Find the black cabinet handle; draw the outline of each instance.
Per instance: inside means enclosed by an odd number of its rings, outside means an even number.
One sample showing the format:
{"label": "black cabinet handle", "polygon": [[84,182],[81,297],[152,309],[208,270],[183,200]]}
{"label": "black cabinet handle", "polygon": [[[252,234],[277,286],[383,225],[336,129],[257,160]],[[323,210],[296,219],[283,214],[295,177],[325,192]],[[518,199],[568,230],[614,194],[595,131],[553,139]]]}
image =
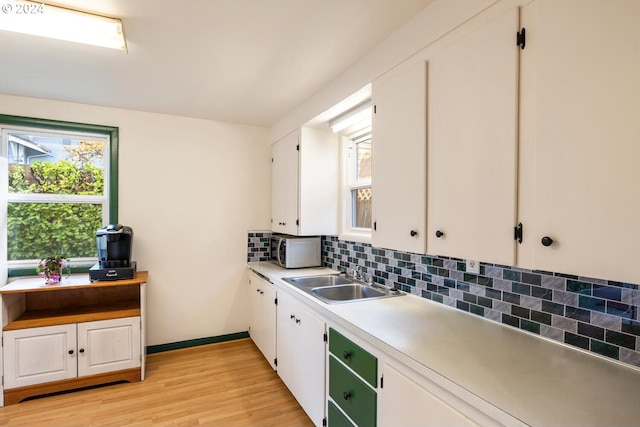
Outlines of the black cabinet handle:
{"label": "black cabinet handle", "polygon": [[548,236],[546,236],[542,238],[541,242],[543,246],[547,247],[552,245],[553,243],[553,239]]}
{"label": "black cabinet handle", "polygon": [[68,353],[69,355],[73,355],[74,351],[75,350],[69,350]]}
{"label": "black cabinet handle", "polygon": [[292,314],[291,316],[290,314],[290,319],[294,319],[295,317],[296,316]]}
{"label": "black cabinet handle", "polygon": [[343,392],[343,397],[345,400],[349,400],[351,398],[351,394],[352,393],[344,391],[346,392]]}
{"label": "black cabinet handle", "polygon": [[300,319],[296,319],[296,323],[299,324],[301,323],[301,320]]}
{"label": "black cabinet handle", "polygon": [[435,234],[437,238],[439,238],[445,235],[444,234],[442,231],[438,230],[437,230]]}
{"label": "black cabinet handle", "polygon": [[80,349],[79,351],[80,353],[84,353],[86,351],[84,349]]}
{"label": "black cabinet handle", "polygon": [[418,235],[418,232],[415,230],[411,230],[410,233],[411,236],[414,237]]}
{"label": "black cabinet handle", "polygon": [[351,353],[348,351],[344,351],[343,354],[344,359],[350,359],[351,357]]}

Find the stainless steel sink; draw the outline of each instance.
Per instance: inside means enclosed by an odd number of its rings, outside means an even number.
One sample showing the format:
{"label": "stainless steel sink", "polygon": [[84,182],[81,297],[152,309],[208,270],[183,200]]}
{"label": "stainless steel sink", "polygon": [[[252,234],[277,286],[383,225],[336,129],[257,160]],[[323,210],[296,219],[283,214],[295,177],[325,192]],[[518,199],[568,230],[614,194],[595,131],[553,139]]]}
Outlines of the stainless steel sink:
{"label": "stainless steel sink", "polygon": [[396,290],[391,290],[383,286],[375,284],[369,285],[349,278],[333,275],[325,275],[321,276],[312,276],[288,278],[282,279],[322,301],[331,304],[384,298],[403,295],[402,293]]}
{"label": "stainless steel sink", "polygon": [[355,282],[347,278],[335,275],[322,275],[318,276],[308,276],[304,277],[284,278],[285,281],[297,287],[302,288],[312,288],[332,286],[348,284],[354,283]]}
{"label": "stainless steel sink", "polygon": [[316,288],[312,289],[312,293],[323,299],[334,301],[344,301],[367,298],[372,298],[385,296],[387,293],[372,287],[353,283],[355,284],[340,285],[329,287]]}

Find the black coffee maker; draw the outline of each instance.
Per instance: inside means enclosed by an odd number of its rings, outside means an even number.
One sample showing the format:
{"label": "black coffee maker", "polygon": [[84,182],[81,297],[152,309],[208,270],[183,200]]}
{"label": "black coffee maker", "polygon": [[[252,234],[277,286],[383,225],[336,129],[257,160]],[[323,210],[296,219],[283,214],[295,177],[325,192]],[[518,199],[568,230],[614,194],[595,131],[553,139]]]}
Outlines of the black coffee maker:
{"label": "black coffee maker", "polygon": [[99,262],[90,268],[89,274],[91,281],[100,280],[111,280],[130,279],[134,277],[136,270],[136,262],[131,260],[133,233],[133,228],[119,224],[111,224],[97,230],[96,235]]}

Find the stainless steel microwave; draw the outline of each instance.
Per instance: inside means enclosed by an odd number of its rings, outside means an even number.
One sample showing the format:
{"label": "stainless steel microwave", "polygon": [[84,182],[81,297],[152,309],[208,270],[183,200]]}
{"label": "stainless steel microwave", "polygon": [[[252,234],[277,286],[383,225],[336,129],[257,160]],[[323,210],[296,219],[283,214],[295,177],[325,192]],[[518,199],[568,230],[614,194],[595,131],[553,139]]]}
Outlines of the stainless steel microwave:
{"label": "stainless steel microwave", "polygon": [[275,235],[271,237],[271,257],[272,261],[284,268],[295,268],[314,267],[322,265],[321,246],[321,237],[297,237]]}

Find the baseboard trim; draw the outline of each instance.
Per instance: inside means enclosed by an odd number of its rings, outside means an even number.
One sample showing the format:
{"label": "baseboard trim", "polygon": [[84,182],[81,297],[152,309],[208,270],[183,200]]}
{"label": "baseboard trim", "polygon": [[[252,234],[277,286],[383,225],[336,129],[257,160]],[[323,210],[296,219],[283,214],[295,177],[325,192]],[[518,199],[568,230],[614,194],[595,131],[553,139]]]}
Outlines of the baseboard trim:
{"label": "baseboard trim", "polygon": [[227,334],[218,336],[201,338],[182,341],[157,345],[147,346],[147,354],[151,354],[168,351],[204,345],[228,341],[250,337],[248,331],[244,331],[242,332]]}

